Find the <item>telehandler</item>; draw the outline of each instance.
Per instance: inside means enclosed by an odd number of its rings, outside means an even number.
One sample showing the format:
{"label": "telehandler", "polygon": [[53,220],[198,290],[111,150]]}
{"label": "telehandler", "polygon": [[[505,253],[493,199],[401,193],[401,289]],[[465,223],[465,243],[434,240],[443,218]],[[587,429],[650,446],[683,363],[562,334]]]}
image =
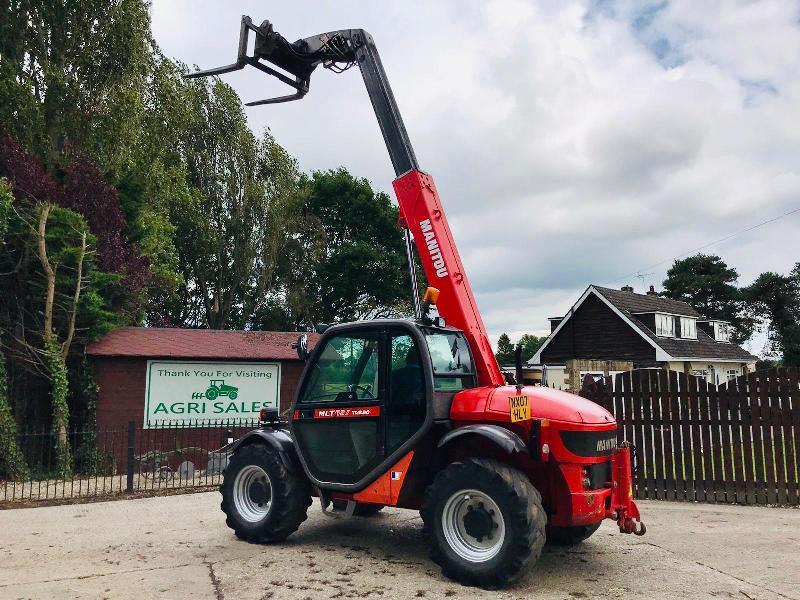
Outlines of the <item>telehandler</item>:
{"label": "telehandler", "polygon": [[[593,534],[604,519],[614,519],[623,533],[645,534],[632,493],[631,447],[617,443],[617,424],[610,413],[585,398],[544,387],[523,385],[518,357],[516,381],[507,382],[495,358],[432,177],[420,169],[372,37],[363,28],[332,31],[289,43],[267,20],[257,26],[246,15],[242,18],[237,61],[231,65],[187,75],[193,77],[221,75],[250,65],[292,87],[292,94],[248,103],[252,106],[301,99],[308,91],[312,72],[320,65],[337,73],[358,65],[397,176],[393,183],[405,237],[415,315],[408,319],[382,319],[334,325],[325,330],[310,354],[303,335],[295,346],[306,363],[287,423],[273,410],[262,411],[260,428],[237,440],[220,489],[227,524],[239,538],[254,542],[279,542],[298,529],[315,495],[325,511],[337,506],[349,516],[374,514],[386,505],[420,511],[430,555],[448,577],[464,584],[499,589],[523,575],[538,559],[545,543],[575,545]],[[420,303],[413,257],[414,244],[430,286]],[[249,53],[250,33],[255,35],[253,53]]]}

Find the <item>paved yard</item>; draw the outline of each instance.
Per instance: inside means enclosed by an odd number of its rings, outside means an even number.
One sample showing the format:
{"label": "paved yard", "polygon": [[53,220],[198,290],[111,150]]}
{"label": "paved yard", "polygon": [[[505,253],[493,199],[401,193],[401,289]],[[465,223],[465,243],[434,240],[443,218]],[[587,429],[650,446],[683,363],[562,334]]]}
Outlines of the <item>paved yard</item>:
{"label": "paved yard", "polygon": [[609,522],[585,544],[572,550],[547,549],[539,563],[525,579],[507,591],[493,592],[464,588],[443,578],[421,542],[421,522],[414,511],[387,510],[375,519],[352,519],[324,516],[315,503],[308,521],[286,543],[268,547],[239,542],[224,525],[217,492],[81,505],[0,511],[0,598],[191,598],[195,599],[418,598],[473,597],[559,599],[586,598],[730,598],[740,599],[800,598],[800,514],[799,510],[641,502],[649,534],[642,538],[617,534]]}

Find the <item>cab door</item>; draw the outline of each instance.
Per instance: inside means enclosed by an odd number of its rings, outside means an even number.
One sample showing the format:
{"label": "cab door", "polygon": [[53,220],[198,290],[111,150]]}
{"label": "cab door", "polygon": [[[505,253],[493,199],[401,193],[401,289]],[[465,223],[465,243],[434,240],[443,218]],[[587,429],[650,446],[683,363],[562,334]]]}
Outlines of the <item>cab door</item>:
{"label": "cab door", "polygon": [[302,456],[308,469],[319,482],[354,483],[379,464],[382,458],[382,438],[381,415],[385,393],[384,382],[381,371],[385,369],[383,353],[384,333],[374,330],[357,330],[330,337],[320,352],[316,352],[305,376],[300,396],[296,404],[292,426]]}
{"label": "cab door", "polygon": [[420,354],[420,345],[413,329],[385,326],[378,328],[362,327],[340,329],[333,335],[323,337],[306,370],[294,408],[291,426],[302,461],[313,482],[325,488],[345,491],[361,489],[376,479],[397,460],[397,456],[427,424],[427,396],[430,386],[426,385],[426,354]]}

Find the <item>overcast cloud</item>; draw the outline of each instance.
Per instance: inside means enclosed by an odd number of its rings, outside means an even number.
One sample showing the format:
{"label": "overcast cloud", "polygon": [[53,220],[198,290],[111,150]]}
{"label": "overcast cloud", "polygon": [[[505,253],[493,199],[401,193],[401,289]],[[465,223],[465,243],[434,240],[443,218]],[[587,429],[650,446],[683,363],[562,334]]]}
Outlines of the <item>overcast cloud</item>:
{"label": "overcast cloud", "polygon": [[[330,30],[363,26],[375,38],[422,168],[434,175],[490,335],[548,331],[547,317],[564,313],[588,284],[659,286],[673,257],[800,206],[800,12],[796,2],[603,1],[567,3],[562,1],[424,2],[236,2],[153,0],[154,37],[168,56],[206,68],[234,61],[241,13],[272,22],[290,40]],[[254,131],[268,127],[306,170],[343,166],[390,192],[393,172],[360,77],[354,70],[337,77],[321,69],[312,78],[311,90],[305,101],[247,110]],[[744,285],[764,270],[786,271],[800,259],[799,213],[709,248],[739,270]],[[279,85],[252,69],[224,77],[247,102],[283,92]]]}

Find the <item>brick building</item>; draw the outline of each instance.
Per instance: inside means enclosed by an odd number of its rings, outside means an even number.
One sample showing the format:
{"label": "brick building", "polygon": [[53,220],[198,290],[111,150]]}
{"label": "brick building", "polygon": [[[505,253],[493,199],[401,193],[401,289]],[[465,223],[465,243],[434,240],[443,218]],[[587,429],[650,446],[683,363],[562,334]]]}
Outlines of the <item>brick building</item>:
{"label": "brick building", "polygon": [[[99,390],[97,417],[99,429],[122,429],[130,420],[147,427],[150,420],[176,420],[183,417],[190,420],[246,418],[258,410],[259,402],[277,404],[283,412],[291,405],[304,364],[291,346],[300,334],[293,332],[231,331],[125,327],[115,330],[89,346],[87,352],[93,364]],[[309,333],[309,346],[313,347],[319,335]],[[163,375],[163,383],[159,383],[159,373]]]}

